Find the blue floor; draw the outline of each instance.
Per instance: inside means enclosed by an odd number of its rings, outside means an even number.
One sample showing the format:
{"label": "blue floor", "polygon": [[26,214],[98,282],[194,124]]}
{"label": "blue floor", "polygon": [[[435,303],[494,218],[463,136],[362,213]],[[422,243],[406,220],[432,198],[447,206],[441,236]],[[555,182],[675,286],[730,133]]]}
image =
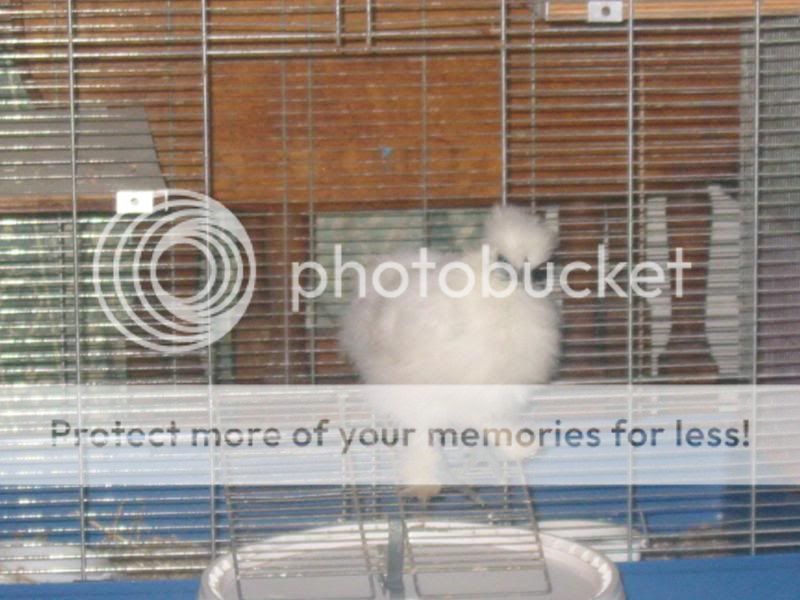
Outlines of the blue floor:
{"label": "blue floor", "polygon": [[[800,600],[800,554],[753,557],[640,562],[620,565],[628,600]],[[63,600],[70,599],[83,600],[109,598],[116,600],[138,600],[161,599],[189,600],[195,598],[198,586],[196,581],[159,581],[130,583],[97,583],[58,585],[53,584],[33,586],[0,586],[0,599],[29,600],[33,599]]]}
{"label": "blue floor", "polygon": [[717,559],[685,559],[669,561],[655,561],[624,564],[620,565],[628,600],[800,600],[800,554],[779,555]]}

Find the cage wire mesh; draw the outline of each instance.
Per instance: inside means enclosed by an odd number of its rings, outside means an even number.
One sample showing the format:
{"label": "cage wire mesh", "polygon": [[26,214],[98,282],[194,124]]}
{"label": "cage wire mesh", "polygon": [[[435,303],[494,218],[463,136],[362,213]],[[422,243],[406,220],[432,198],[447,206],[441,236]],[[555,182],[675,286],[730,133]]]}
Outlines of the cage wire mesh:
{"label": "cage wire mesh", "polygon": [[[559,235],[558,261],[595,260],[598,244],[605,245],[608,261],[668,260],[679,246],[695,266],[681,298],[665,283],[660,298],[560,298],[564,341],[559,383],[797,383],[800,378],[800,180],[796,168],[800,146],[800,12],[791,0],[624,2],[621,22],[587,22],[587,3],[581,0],[280,0],[137,0],[7,0],[0,15],[0,325],[0,383],[350,383],[356,378],[337,347],[336,327],[344,300],[326,295],[292,309],[289,285],[292,262],[315,259],[327,265],[338,241],[354,259],[421,244],[454,251],[477,240],[485,208],[500,201],[523,204],[535,200]],[[0,580],[37,581],[56,575],[80,579],[194,575],[221,551],[299,526],[326,526],[344,519],[360,524],[359,546],[341,554],[381,574],[387,557],[365,541],[364,525],[391,516],[425,519],[386,490],[357,488],[300,490],[189,488],[76,489],[3,488],[0,492]],[[93,252],[119,189],[166,187],[207,192],[238,214],[253,242],[259,268],[255,296],[240,324],[210,349],[177,356],[150,351],[124,338],[105,318],[92,289]],[[647,558],[788,550],[800,548],[800,492],[793,488],[695,487],[540,489],[518,486],[480,493],[491,506],[486,511],[458,492],[446,496],[434,510],[451,519],[527,526],[535,538],[533,504],[541,521],[583,522],[587,538],[609,542],[599,521],[620,523],[631,532],[613,543],[626,556]],[[172,290],[202,289],[205,272],[197,253],[175,250],[160,265]],[[576,272],[573,286],[593,284]]]}
{"label": "cage wire mesh", "polygon": [[[361,598],[406,597],[405,592],[419,598],[454,597],[525,597],[550,593],[551,586],[526,477],[518,463],[508,467],[503,487],[447,486],[430,506],[400,494],[397,487],[384,484],[364,485],[363,481],[383,482],[381,475],[397,471],[396,461],[388,461],[379,452],[356,455],[350,454],[341,462],[322,451],[317,459],[296,461],[305,451],[283,447],[281,460],[274,470],[303,468],[307,482],[328,481],[329,472],[341,470],[346,486],[317,485],[276,487],[228,485],[224,491],[230,519],[230,542],[238,595],[244,598],[262,597],[266,593],[288,598]],[[339,414],[338,422],[348,430],[376,426],[374,411],[359,390],[321,387],[288,390],[275,389],[269,394],[270,424],[287,431],[322,414]],[[265,394],[244,390],[226,395],[225,408],[218,413],[221,432],[235,422],[256,422],[264,411]],[[266,465],[222,448],[217,465],[228,481],[255,481]],[[499,468],[493,464],[458,464],[458,473],[468,481],[475,471]],[[464,585],[460,592],[453,589],[454,576]]]}

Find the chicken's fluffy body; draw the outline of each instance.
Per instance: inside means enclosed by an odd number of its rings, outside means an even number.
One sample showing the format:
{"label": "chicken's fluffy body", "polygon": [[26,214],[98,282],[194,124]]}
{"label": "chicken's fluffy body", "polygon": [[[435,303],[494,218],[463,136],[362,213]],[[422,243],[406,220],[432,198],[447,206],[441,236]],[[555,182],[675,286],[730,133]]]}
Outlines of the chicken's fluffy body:
{"label": "chicken's fluffy body", "polygon": [[[532,297],[521,284],[506,298],[482,294],[482,258],[480,248],[461,255],[429,253],[429,259],[437,268],[428,271],[423,282],[420,273],[411,265],[420,258],[418,253],[405,253],[383,258],[403,265],[410,276],[407,292],[395,298],[384,297],[373,290],[352,302],[343,320],[341,332],[342,346],[367,384],[536,384],[549,382],[557,365],[560,342],[558,313],[551,299]],[[554,247],[553,234],[526,210],[513,207],[497,207],[487,221],[485,240],[493,252],[520,269],[525,262],[534,268],[547,261]],[[448,296],[439,284],[440,270],[453,261],[463,262],[476,274],[471,293],[459,298]],[[451,269],[446,277],[450,290],[463,290],[467,281],[463,270]],[[397,289],[398,277],[395,271],[387,270],[381,280],[386,290]],[[493,271],[487,279],[498,292],[508,284],[501,272]],[[428,297],[422,295],[423,286]]]}
{"label": "chicken's fluffy body", "polygon": [[[419,261],[419,253],[404,253],[382,258],[402,265],[409,274],[409,287],[397,297],[386,297],[368,288],[365,296],[352,301],[342,323],[341,342],[364,382],[373,385],[416,385],[449,384],[460,388],[423,392],[381,388],[373,400],[375,410],[394,421],[424,431],[431,427],[453,426],[461,428],[513,424],[522,412],[524,401],[513,393],[467,386],[542,384],[550,380],[557,366],[560,342],[558,313],[550,297],[534,297],[520,284],[505,298],[483,294],[483,249],[474,249],[459,255],[429,253],[428,260],[437,266],[427,272],[423,283],[413,264]],[[556,241],[553,234],[529,211],[514,207],[496,207],[487,220],[484,241],[490,248],[493,261],[501,257],[514,269],[536,268],[549,259]],[[406,494],[425,500],[438,493],[443,479],[441,455],[420,440],[408,447],[401,463],[400,479]],[[454,261],[465,263],[476,276],[471,292],[462,297],[451,297],[439,283],[440,271]],[[451,269],[446,278],[450,290],[463,290],[468,279],[463,269]],[[496,291],[505,290],[509,282],[500,271],[492,271],[485,276]],[[397,290],[400,277],[395,270],[385,270],[381,281],[385,290]],[[531,453],[533,449],[511,447],[504,450],[505,460],[516,460]]]}

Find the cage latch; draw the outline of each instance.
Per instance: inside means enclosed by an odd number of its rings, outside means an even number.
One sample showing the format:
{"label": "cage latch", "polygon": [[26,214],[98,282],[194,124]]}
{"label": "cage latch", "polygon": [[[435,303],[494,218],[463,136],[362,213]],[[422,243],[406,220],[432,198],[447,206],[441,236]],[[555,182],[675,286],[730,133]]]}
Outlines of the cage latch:
{"label": "cage latch", "polygon": [[588,0],[587,7],[587,21],[590,23],[623,23],[624,17],[623,0]]}
{"label": "cage latch", "polygon": [[391,600],[405,600],[404,571],[406,527],[404,519],[397,517],[389,517],[388,522],[388,530],[386,572],[383,583],[384,590]]}

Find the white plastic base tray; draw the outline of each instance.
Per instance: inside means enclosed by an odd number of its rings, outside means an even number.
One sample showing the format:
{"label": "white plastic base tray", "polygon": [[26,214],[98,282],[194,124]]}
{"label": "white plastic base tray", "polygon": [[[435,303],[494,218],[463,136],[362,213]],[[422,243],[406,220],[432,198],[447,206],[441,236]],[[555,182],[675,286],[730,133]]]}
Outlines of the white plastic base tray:
{"label": "white plastic base tray", "polygon": [[[249,576],[242,578],[238,591],[232,556],[226,554],[213,563],[203,575],[199,600],[319,599],[388,598],[377,581],[366,574],[359,576],[311,576],[263,577],[253,576],[263,564],[266,572],[276,560],[285,565],[296,560],[291,573],[302,573],[304,564],[317,564],[357,550],[361,544],[361,531],[357,525],[343,525],[276,537],[238,550],[240,566]],[[482,571],[478,554],[471,572],[427,574],[423,596],[489,598],[527,598],[547,600],[624,600],[625,596],[618,571],[612,561],[594,550],[566,539],[547,534],[540,534],[551,589],[550,593],[530,593],[531,577],[543,577],[541,570]],[[475,549],[475,536],[479,536],[487,552],[536,552],[538,547],[519,545],[521,529],[442,521],[408,523],[410,543],[417,548],[445,544]],[[363,527],[367,544],[386,544],[387,527],[386,523],[367,523]],[[406,599],[416,599],[414,579],[406,575]],[[421,589],[419,576],[416,589]]]}

